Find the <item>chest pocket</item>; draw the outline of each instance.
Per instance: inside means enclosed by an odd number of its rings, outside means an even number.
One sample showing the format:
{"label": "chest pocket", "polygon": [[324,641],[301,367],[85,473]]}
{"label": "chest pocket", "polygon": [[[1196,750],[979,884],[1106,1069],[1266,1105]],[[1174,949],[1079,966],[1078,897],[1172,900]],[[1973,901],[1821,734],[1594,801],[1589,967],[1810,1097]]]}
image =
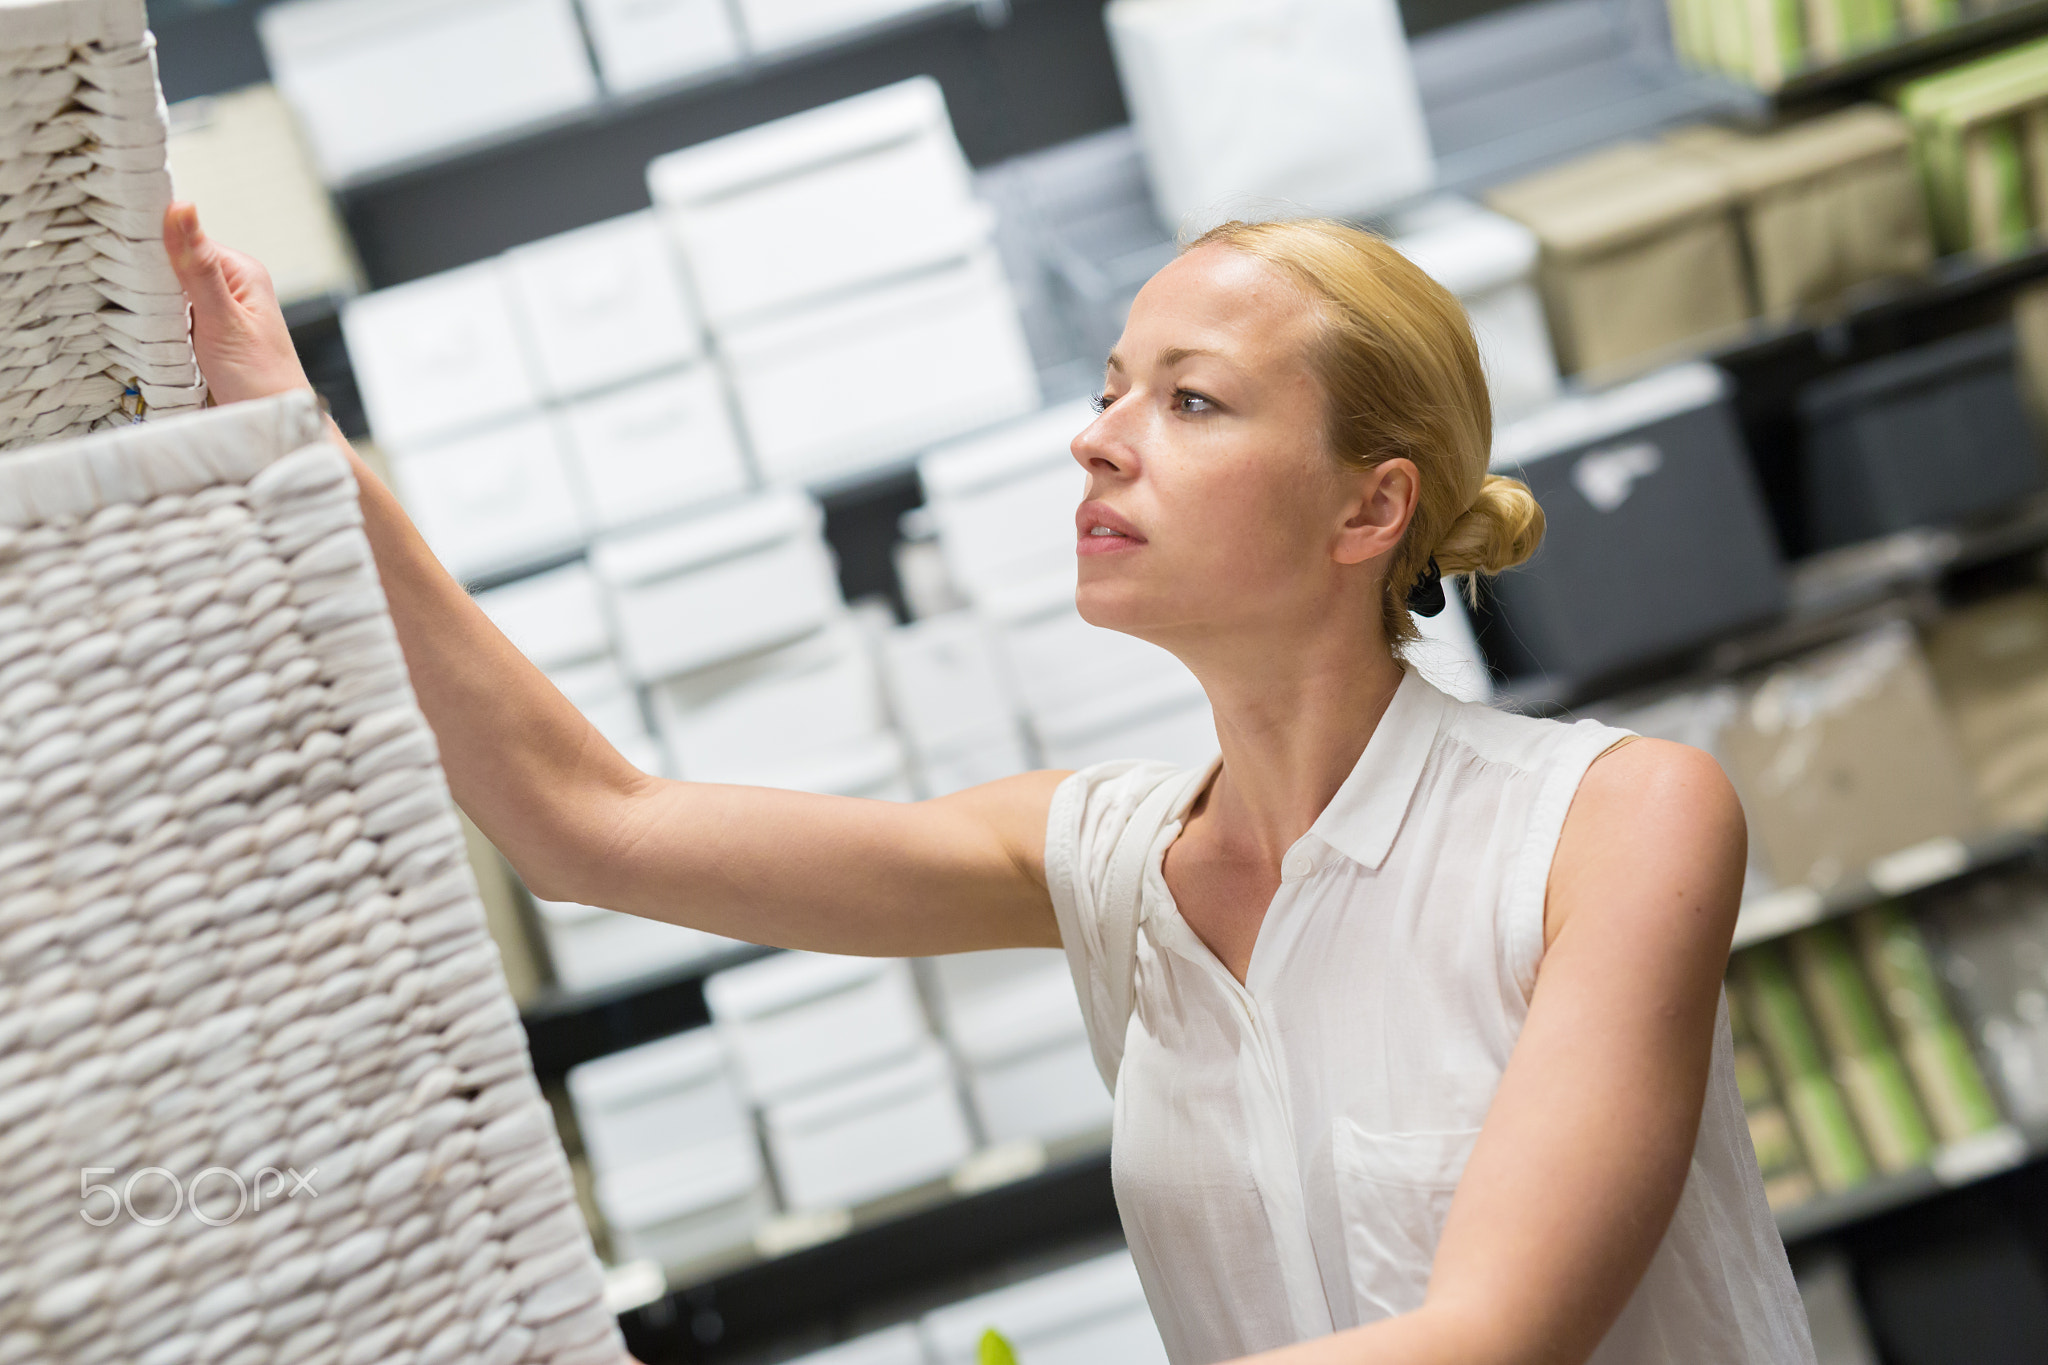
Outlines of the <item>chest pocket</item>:
{"label": "chest pocket", "polygon": [[1362,1324],[1413,1310],[1422,1304],[1438,1242],[1456,1187],[1480,1130],[1408,1133],[1375,1133],[1338,1114],[1333,1120],[1332,1153],[1337,1199],[1344,1229],[1344,1247],[1358,1322]]}

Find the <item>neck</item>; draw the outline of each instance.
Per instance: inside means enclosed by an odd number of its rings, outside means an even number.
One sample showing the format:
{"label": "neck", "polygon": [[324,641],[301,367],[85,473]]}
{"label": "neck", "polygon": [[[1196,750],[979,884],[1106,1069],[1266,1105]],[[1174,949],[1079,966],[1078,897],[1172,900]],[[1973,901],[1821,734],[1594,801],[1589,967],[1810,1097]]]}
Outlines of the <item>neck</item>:
{"label": "neck", "polygon": [[1204,686],[1213,708],[1223,759],[1222,771],[1190,818],[1214,821],[1218,838],[1273,865],[1314,822],[1355,767],[1404,676],[1376,622],[1355,630],[1308,629],[1269,639],[1243,640],[1178,652]]}

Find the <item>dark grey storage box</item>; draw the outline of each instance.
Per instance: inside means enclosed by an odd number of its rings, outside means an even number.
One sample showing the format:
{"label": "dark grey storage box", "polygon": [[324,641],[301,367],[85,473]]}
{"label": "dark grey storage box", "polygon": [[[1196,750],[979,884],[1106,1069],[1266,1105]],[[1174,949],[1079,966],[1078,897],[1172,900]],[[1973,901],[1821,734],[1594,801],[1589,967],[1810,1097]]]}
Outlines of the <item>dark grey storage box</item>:
{"label": "dark grey storage box", "polygon": [[2000,324],[1871,361],[1810,385],[1799,401],[1806,436],[1803,506],[1815,548],[1838,546],[1918,526],[1943,524],[2006,508],[2040,488],[2047,473],[2023,405],[2015,369],[2015,339],[2012,327]]}
{"label": "dark grey storage box", "polygon": [[1493,471],[1526,479],[1545,511],[1548,531],[1532,560],[1496,580],[1486,643],[1495,663],[1512,677],[1540,675],[1566,691],[1779,614],[1786,598],[1782,561],[1726,396],[1726,380],[1710,365],[1695,363],[1669,369],[1603,393],[1568,399],[1497,433]]}

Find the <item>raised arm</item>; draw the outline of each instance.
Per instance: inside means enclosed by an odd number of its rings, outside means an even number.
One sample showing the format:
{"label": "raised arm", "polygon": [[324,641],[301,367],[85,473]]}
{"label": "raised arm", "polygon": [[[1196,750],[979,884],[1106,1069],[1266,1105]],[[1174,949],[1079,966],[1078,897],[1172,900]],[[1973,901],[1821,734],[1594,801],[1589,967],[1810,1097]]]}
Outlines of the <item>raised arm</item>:
{"label": "raised arm", "polygon": [[[634,769],[490,621],[436,559],[388,489],[333,429],[357,473],[367,533],[416,693],[435,734],[454,797],[540,896],[630,911],[760,943],[862,954],[906,955],[1059,942],[1042,867],[1044,827],[1056,773],[1029,773],[934,801],[908,804],[665,781]],[[215,401],[227,404],[308,386],[264,268],[203,236],[191,205],[175,205],[166,216],[166,246],[193,307],[195,349]]]}
{"label": "raised arm", "polygon": [[1739,801],[1718,766],[1702,752],[1660,741],[1637,740],[1595,761],[1570,808],[1549,880],[1544,957],[1526,1022],[1452,1202],[1422,1307],[1415,1312],[1257,1357],[1261,1365],[1578,1365],[1593,1351],[1626,1304],[1664,1235],[1685,1183],[1702,1110],[1720,993],[1740,895],[1747,839]]}

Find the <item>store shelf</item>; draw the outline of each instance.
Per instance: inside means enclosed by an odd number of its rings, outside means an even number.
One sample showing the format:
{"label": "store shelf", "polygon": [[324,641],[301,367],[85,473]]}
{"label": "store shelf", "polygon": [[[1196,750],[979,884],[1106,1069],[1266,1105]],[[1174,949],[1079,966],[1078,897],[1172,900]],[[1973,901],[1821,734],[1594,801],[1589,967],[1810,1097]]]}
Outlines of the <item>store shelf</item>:
{"label": "store shelf", "polygon": [[1874,861],[1865,870],[1822,893],[1804,886],[1784,888],[1757,897],[1744,904],[1737,923],[1733,946],[1736,950],[1765,942],[1890,899],[1936,886],[2045,851],[2043,837],[2035,833],[2002,830],[1967,841],[1944,837],[1926,841]]}
{"label": "store shelf", "polygon": [[2048,1129],[2005,1126],[1943,1149],[1929,1166],[1877,1178],[1838,1193],[1824,1195],[1778,1212],[1776,1219],[1782,1239],[1789,1245],[1837,1233],[1876,1217],[1904,1210],[1938,1195],[2048,1158]]}
{"label": "store shelf", "polygon": [[[870,1315],[892,1299],[915,1300],[937,1283],[971,1284],[977,1273],[1092,1238],[1111,1239],[1121,1236],[1106,1148],[1099,1146],[1049,1160],[1033,1173],[961,1195],[949,1181],[845,1219],[836,1235],[697,1280],[679,1279],[663,1284],[661,1296],[621,1314],[630,1347],[644,1359],[694,1359],[711,1347],[726,1355],[810,1324],[842,1322],[857,1313]],[[627,1272],[650,1291],[654,1286],[643,1267]]]}
{"label": "store shelf", "polygon": [[713,973],[765,956],[776,949],[745,945],[694,962],[596,990],[568,991],[552,988],[524,1004],[521,1013],[535,1070],[543,1084],[558,1083],[571,1066],[710,1022],[703,991],[703,980]]}
{"label": "store shelf", "polygon": [[1968,57],[2048,30],[2048,2],[2028,0],[1822,68],[1811,69],[1790,78],[1776,90],[1762,93],[1774,108],[1826,99],[1873,94],[1893,79],[1914,70]]}

